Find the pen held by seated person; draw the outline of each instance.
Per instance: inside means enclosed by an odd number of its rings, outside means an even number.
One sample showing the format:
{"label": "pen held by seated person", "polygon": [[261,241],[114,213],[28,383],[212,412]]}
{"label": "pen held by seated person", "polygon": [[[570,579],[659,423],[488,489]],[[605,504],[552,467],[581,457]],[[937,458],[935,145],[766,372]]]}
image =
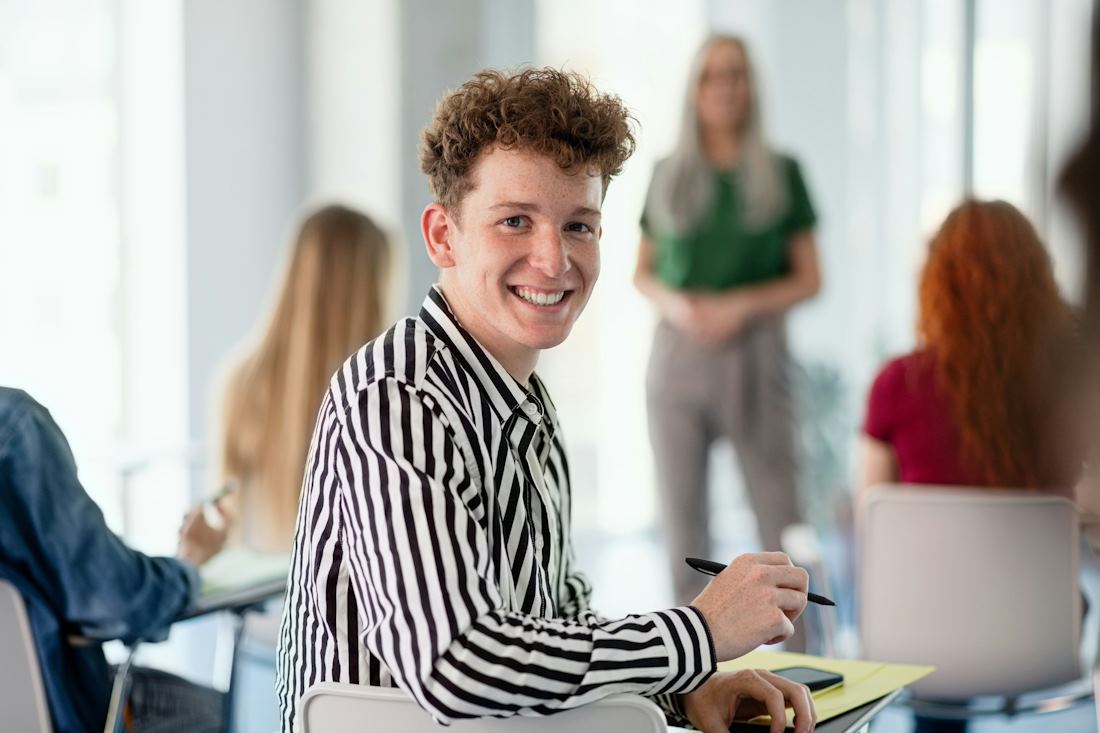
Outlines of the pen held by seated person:
{"label": "pen held by seated person", "polygon": [[[713,575],[717,575],[726,568],[726,565],[718,562],[697,558],[688,557],[684,559],[688,565],[694,569],[705,574]],[[807,595],[809,601],[819,605],[830,606],[836,606],[835,602],[821,595],[810,592]]]}
{"label": "pen held by seated person", "polygon": [[240,486],[237,480],[229,480],[224,483],[215,495],[205,500],[202,504],[203,515],[207,523],[212,527],[219,529],[225,528],[226,518],[219,503],[236,492]]}
{"label": "pen held by seated person", "polygon": [[236,480],[230,480],[225,482],[214,496],[207,500],[210,504],[215,505],[230,495],[236,492],[239,484]]}

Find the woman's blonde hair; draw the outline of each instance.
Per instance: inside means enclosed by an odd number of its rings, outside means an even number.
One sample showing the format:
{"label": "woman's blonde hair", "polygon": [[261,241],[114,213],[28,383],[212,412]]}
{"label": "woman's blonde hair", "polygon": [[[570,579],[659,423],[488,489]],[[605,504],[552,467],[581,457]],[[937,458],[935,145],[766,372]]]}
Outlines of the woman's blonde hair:
{"label": "woman's blonde hair", "polygon": [[308,216],[299,228],[267,326],[256,344],[230,372],[222,400],[221,480],[240,486],[239,510],[245,541],[270,548],[290,546],[306,456],[318,410],[332,374],[353,351],[383,331],[391,258],[389,239],[368,216],[343,206],[327,205]]}
{"label": "woman's blonde hair", "polygon": [[680,133],[672,153],[657,166],[646,205],[647,217],[658,234],[688,234],[706,213],[714,194],[713,167],[708,160],[703,145],[698,112],[697,98],[708,56],[714,47],[725,44],[736,45],[744,57],[749,89],[748,103],[740,132],[740,168],[746,224],[757,227],[766,227],[781,213],[786,203],[779,158],[770,147],[765,136],[761,110],[759,84],[745,39],[730,35],[713,35],[704,42],[693,58],[683,105]]}

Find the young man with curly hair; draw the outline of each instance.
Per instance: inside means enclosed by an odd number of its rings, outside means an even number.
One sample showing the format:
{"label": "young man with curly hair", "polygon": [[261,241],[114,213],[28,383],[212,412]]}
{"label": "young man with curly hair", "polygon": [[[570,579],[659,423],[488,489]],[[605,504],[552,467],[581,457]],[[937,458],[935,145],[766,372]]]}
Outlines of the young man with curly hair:
{"label": "young man with curly hair", "polygon": [[601,94],[580,76],[543,68],[512,74],[484,70],[443,100],[423,136],[420,159],[436,200],[422,212],[423,241],[441,274],[416,317],[403,320],[350,358],[333,378],[321,409],[306,468],[279,652],[278,690],[284,731],[299,731],[299,697],[321,680],[401,688],[437,720],[550,714],[624,691],[653,697],[673,722],[689,722],[706,731],[725,731],[733,717],[771,712],[774,732],[783,729],[786,704],[794,707],[799,731],[813,727],[814,708],[805,688],[765,672],[715,673],[716,663],[787,637],[806,603],[807,575],[780,552],[741,556],[689,606],[607,620],[589,608],[590,585],[576,570],[571,541],[569,468],[553,403],[534,371],[539,353],[564,341],[588,300],[599,274],[600,209],[608,184],[635,148],[630,115],[617,98]]}

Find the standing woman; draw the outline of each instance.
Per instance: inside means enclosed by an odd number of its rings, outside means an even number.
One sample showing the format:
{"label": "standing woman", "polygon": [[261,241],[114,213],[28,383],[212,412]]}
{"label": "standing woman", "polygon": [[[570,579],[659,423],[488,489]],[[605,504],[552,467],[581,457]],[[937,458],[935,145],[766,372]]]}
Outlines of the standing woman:
{"label": "standing woman", "polygon": [[792,306],[815,295],[821,286],[813,227],[817,219],[797,162],[769,147],[762,127],[758,88],[744,40],[716,35],[703,44],[692,65],[679,140],[671,154],[656,165],[646,202],[634,284],[656,307],[660,316],[649,364],[647,387],[650,434],[655,455],[676,603],[689,603],[705,581],[685,566],[684,556],[710,556],[706,510],[707,454],[716,438],[730,438],[736,450],[764,550],[779,550],[782,528],[800,521],[796,498],[795,424],[790,391],[784,316]]}
{"label": "standing woman", "polygon": [[388,293],[391,255],[386,235],[366,215],[346,207],[330,205],[316,211],[301,223],[270,317],[261,337],[229,374],[222,401],[221,480],[225,485],[239,487],[227,506],[241,532],[237,540],[257,550],[286,551],[291,547],[306,454],[317,414],[329,380],[348,355],[380,333],[388,325],[384,313]]}

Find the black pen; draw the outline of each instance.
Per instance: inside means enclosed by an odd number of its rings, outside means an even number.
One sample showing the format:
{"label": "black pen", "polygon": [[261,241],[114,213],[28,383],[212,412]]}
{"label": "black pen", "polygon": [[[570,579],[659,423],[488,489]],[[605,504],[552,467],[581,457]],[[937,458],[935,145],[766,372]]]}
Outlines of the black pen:
{"label": "black pen", "polygon": [[[697,558],[688,557],[684,559],[688,565],[694,569],[705,574],[713,575],[717,575],[726,568],[726,565],[718,562]],[[819,605],[830,606],[836,606],[835,602],[823,596],[808,591],[807,595],[809,601]]]}

